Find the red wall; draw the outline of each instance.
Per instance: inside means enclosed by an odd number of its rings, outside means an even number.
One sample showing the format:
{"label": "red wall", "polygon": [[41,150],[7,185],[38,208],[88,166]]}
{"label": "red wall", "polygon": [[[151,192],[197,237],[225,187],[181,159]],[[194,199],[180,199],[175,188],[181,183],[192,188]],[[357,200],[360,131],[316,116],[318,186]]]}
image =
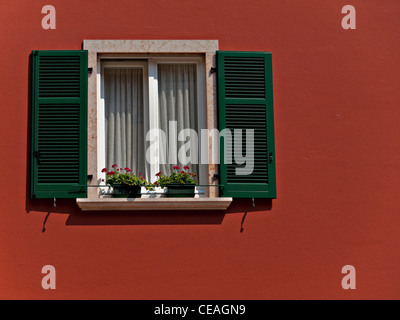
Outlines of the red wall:
{"label": "red wall", "polygon": [[[0,299],[295,299],[400,299],[399,254],[400,200],[400,92],[399,88],[400,44],[400,2],[396,0],[353,0],[349,1],[289,0],[115,1],[98,0],[42,1],[14,0],[0,3],[0,105],[1,109],[0,142]],[[83,39],[218,39],[221,50],[271,51],[273,56],[278,199],[271,202],[258,200],[253,210],[250,201],[236,201],[226,213],[202,212],[82,213],[73,201],[59,199],[57,208],[52,208],[52,200],[32,201],[27,198],[29,57],[31,49],[80,49]],[[352,4],[357,9],[357,30],[345,30],[341,28],[342,6]],[[42,30],[41,7],[51,3],[56,9],[57,30]],[[341,286],[343,265],[353,265],[357,272],[357,290],[344,290]],[[57,290],[43,290],[41,268],[49,264],[56,268]]]}

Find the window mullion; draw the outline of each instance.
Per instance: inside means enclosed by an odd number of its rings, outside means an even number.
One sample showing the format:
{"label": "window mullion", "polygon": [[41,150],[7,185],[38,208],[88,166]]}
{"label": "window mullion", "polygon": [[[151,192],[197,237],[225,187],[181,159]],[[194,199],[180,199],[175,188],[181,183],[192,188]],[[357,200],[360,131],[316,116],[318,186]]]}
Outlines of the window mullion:
{"label": "window mullion", "polygon": [[[158,79],[157,64],[155,60],[149,58],[148,62],[149,82],[149,127],[150,131],[155,132],[160,129],[159,119],[159,115],[158,104],[159,106],[158,97]],[[149,180],[153,182],[155,181],[155,174],[160,171],[160,149],[161,151],[160,139],[158,139],[158,150],[157,154],[151,155],[152,159],[147,160],[151,160],[150,167],[150,175]]]}
{"label": "window mullion", "polygon": [[[101,92],[104,93],[104,66],[99,57],[97,63],[98,68],[96,76],[97,76],[97,93],[98,91],[97,100],[97,150],[98,156],[97,154],[98,171],[102,170],[102,168],[106,167],[106,152],[105,147],[106,143],[105,134],[105,104],[104,95],[100,94]],[[99,179],[97,183],[106,185],[101,180],[106,178],[105,173],[98,172]]]}

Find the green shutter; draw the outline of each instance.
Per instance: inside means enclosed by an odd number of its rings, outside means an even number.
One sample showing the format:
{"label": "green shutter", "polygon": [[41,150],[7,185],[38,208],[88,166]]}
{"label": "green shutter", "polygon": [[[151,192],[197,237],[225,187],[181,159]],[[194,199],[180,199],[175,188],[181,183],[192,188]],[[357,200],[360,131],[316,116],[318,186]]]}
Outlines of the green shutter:
{"label": "green shutter", "polygon": [[31,198],[79,198],[87,196],[87,142],[87,96],[88,56],[87,51],[32,51],[32,129],[31,152]]}
{"label": "green shutter", "polygon": [[[242,129],[242,152],[236,148],[233,153],[234,140],[227,135],[221,139],[220,148],[220,170],[221,196],[225,197],[248,198],[276,198],[275,158],[274,141],[273,99],[272,80],[272,64],[271,53],[257,52],[237,52],[217,51],[217,68],[218,106],[219,130],[227,129],[234,136],[235,130]],[[234,152],[238,155],[246,156],[246,147],[254,152],[253,170],[246,175],[237,175],[237,168],[244,168],[245,164],[236,163]],[[254,129],[254,149],[246,145],[245,135],[246,129]],[[231,157],[231,163],[229,163],[229,153]]]}

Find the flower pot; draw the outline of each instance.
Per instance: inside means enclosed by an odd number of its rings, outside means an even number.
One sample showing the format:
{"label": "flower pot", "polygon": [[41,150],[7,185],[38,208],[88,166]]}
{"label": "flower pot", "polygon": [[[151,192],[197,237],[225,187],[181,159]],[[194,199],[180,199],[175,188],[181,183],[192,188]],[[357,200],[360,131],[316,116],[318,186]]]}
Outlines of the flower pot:
{"label": "flower pot", "polygon": [[117,185],[112,185],[114,191],[113,193],[113,197],[116,198],[137,198],[141,197],[141,186],[118,185]]}
{"label": "flower pot", "polygon": [[167,191],[166,196],[169,197],[194,197],[195,195],[195,184],[168,184],[167,187]]}

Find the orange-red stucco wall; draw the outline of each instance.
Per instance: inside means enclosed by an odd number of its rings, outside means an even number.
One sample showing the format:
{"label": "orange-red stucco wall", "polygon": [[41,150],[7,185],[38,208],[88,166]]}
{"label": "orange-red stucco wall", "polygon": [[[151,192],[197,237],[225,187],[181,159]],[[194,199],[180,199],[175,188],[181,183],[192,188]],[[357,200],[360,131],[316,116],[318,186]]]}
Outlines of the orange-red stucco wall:
{"label": "orange-red stucco wall", "polygon": [[[0,171],[0,299],[341,299],[400,298],[400,41],[400,2],[396,0],[353,0],[349,1],[291,0],[113,1],[99,0],[41,1],[13,0],[0,3]],[[273,55],[277,180],[278,198],[272,202],[257,200],[255,210],[249,201],[235,201],[226,213],[202,212],[82,213],[72,200],[58,200],[55,209],[51,200],[33,201],[28,199],[29,54],[31,50],[81,49],[83,39],[218,39],[221,50],[270,51]],[[344,30],[341,25],[343,6],[348,4],[356,8],[357,30]],[[56,8],[56,30],[42,30],[42,6],[50,4]],[[44,290],[41,285],[43,265],[53,265],[56,269],[56,290]],[[341,285],[344,265],[353,265],[356,269],[356,290],[344,290]]]}

